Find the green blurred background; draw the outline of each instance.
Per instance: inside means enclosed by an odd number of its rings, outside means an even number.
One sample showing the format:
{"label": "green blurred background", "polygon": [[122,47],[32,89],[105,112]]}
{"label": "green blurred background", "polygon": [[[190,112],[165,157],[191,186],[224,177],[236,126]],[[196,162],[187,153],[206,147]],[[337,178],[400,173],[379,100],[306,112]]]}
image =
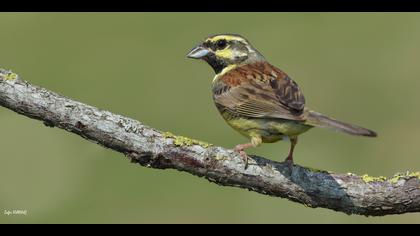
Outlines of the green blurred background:
{"label": "green blurred background", "polygon": [[[305,94],[308,106],[320,112],[373,129],[379,133],[378,139],[354,137],[315,128],[302,136],[295,152],[295,159],[298,164],[338,172],[390,176],[397,172],[420,170],[419,124],[420,76],[420,14],[392,13],[0,13],[0,67],[11,69],[29,81],[88,104],[137,119],[154,128],[207,141],[220,146],[231,147],[246,140],[222,121],[212,102],[210,88],[213,72],[204,62],[187,59],[186,54],[195,44],[211,33],[239,33],[249,39],[271,63],[281,68],[297,81]],[[314,209],[282,199],[270,197],[241,189],[214,185],[203,179],[173,170],[154,170],[132,164],[121,154],[104,149],[77,136],[58,129],[47,128],[42,123],[16,114],[0,107],[0,223],[280,223],[366,223],[370,222],[405,223],[420,223],[420,213],[397,216],[375,217],[351,216],[325,209]],[[276,160],[283,160],[289,148],[289,143],[280,142],[275,144],[266,144],[250,152]],[[26,209],[29,215],[3,215],[4,210]]]}

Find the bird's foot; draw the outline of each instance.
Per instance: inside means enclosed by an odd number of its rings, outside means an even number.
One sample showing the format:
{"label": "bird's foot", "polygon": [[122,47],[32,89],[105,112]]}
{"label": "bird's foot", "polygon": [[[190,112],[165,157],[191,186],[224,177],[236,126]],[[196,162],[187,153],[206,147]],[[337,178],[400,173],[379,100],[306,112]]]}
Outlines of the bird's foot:
{"label": "bird's foot", "polygon": [[245,169],[247,169],[248,165],[248,161],[249,157],[242,147],[239,145],[237,145],[234,149],[235,152],[238,152],[243,159],[245,163]]}

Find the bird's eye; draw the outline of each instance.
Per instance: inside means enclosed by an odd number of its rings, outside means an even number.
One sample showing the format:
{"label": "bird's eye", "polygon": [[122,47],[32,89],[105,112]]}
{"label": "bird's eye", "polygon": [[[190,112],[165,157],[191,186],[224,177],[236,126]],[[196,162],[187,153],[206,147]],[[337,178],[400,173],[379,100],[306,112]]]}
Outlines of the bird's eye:
{"label": "bird's eye", "polygon": [[223,39],[219,40],[218,40],[216,44],[217,45],[217,49],[222,50],[220,49],[224,49],[227,45],[227,41]]}

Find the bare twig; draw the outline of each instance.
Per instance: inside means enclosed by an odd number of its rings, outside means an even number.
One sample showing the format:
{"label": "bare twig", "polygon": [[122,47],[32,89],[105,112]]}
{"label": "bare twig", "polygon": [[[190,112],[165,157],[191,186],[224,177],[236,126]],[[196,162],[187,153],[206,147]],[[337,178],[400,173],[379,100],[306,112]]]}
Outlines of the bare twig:
{"label": "bare twig", "polygon": [[420,212],[420,172],[413,173],[399,174],[389,179],[382,177],[359,176],[352,174],[337,174],[295,166],[291,173],[287,165],[255,156],[250,160],[249,167],[245,170],[243,160],[239,155],[231,150],[215,146],[199,141],[150,128],[135,120],[108,112],[67,98],[42,88],[29,84],[10,71],[0,70],[0,105],[31,118],[43,121],[47,126],[60,128],[77,134],[88,140],[125,154],[132,161],[148,167],[160,169],[172,168],[205,178],[220,185],[244,188],[264,194],[285,198],[312,207],[324,207],[349,214],[376,215],[399,214],[409,212]]}

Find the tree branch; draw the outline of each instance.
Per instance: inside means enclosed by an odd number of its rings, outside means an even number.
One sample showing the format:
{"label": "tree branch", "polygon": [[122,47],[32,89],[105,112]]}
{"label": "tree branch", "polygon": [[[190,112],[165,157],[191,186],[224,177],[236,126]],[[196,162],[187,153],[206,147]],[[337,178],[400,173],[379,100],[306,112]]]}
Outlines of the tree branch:
{"label": "tree branch", "polygon": [[412,173],[398,174],[391,178],[379,177],[359,176],[352,174],[337,174],[301,167],[296,165],[291,173],[287,165],[255,156],[250,161],[248,168],[244,169],[244,163],[241,157],[231,150],[215,146],[199,141],[150,128],[138,121],[81,103],[28,83],[12,72],[0,69],[0,105],[31,118],[43,121],[48,127],[57,127],[77,134],[86,139],[124,154],[133,162],[138,163],[143,166],[160,169],[172,168],[205,178],[219,185],[239,187],[263,194],[285,198],[312,207],[323,207],[350,214],[371,215],[375,216],[411,212],[420,212],[420,172]]}

